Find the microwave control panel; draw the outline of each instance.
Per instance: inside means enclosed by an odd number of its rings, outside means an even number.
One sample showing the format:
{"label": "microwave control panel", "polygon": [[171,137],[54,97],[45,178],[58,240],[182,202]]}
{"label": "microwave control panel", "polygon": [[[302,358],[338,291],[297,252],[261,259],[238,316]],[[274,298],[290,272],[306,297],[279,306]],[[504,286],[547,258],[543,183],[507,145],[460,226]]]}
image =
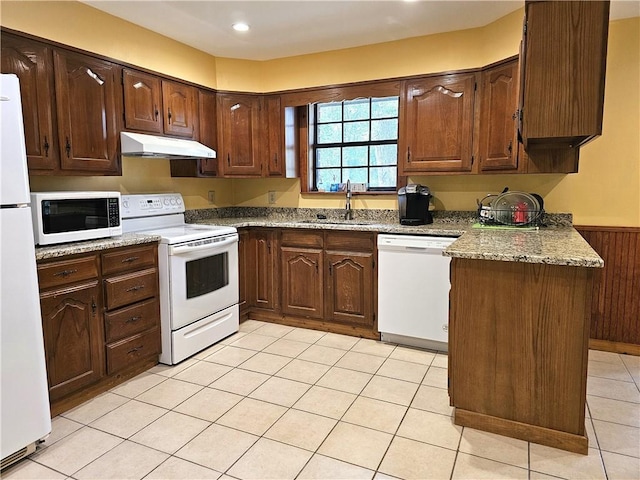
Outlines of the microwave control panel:
{"label": "microwave control panel", "polygon": [[183,200],[181,194],[177,193],[172,193],[168,194],[150,194],[122,195],[121,199],[122,213],[122,218],[130,218],[161,215],[175,213],[184,213],[185,209]]}

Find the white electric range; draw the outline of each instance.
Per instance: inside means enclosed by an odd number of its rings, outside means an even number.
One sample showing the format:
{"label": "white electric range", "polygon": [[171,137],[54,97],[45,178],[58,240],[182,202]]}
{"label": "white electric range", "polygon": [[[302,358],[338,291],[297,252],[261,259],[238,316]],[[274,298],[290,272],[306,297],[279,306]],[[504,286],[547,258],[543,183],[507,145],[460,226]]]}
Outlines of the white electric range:
{"label": "white electric range", "polygon": [[158,250],[162,348],[159,362],[170,365],[178,363],[239,330],[238,234],[234,227],[187,224],[184,217],[185,208],[182,197],[179,193],[159,194],[121,195],[121,207],[123,232],[147,233],[161,236]]}

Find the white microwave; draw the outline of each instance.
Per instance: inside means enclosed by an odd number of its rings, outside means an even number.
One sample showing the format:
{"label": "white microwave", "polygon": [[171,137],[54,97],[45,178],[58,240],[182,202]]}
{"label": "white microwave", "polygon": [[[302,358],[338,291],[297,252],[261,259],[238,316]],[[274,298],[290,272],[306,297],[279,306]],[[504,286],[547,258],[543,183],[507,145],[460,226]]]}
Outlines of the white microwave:
{"label": "white microwave", "polygon": [[115,192],[67,191],[63,192],[31,192],[31,204],[35,243],[39,245],[48,245],[60,243],[80,241],[122,235],[122,227],[120,207],[120,192]]}

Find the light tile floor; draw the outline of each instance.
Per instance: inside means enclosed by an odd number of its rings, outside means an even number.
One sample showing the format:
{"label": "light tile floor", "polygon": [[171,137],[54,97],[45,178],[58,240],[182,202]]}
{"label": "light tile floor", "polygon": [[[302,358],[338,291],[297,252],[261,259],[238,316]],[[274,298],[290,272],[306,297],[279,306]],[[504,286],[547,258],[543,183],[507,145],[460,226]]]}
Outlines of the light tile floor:
{"label": "light tile floor", "polygon": [[4,479],[296,479],[527,479],[640,479],[640,358],[590,350],[586,425],[590,440],[589,455],[580,455],[453,425],[447,391],[446,354],[403,347],[368,340],[248,320],[240,326],[240,332],[177,366],[158,366],[54,419],[52,436],[34,455],[2,473]]}

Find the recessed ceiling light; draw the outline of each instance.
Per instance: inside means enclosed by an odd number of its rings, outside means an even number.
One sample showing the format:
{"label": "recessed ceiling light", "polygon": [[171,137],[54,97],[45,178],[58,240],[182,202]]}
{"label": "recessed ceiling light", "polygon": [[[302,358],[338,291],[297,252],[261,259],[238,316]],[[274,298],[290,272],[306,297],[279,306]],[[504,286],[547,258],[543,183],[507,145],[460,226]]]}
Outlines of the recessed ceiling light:
{"label": "recessed ceiling light", "polygon": [[248,31],[250,27],[245,23],[236,23],[232,25],[232,27],[233,29],[240,32],[244,32]]}

